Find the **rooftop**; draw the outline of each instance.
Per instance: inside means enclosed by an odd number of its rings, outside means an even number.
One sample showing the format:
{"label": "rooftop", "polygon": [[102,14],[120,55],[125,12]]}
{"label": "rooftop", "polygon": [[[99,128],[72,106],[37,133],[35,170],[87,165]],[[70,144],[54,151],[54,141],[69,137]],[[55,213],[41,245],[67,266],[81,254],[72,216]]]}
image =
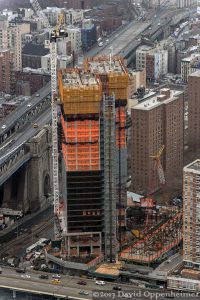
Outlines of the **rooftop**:
{"label": "rooftop", "polygon": [[117,73],[121,73],[125,72],[125,69],[120,59],[111,59],[110,61],[109,57],[106,57],[105,60],[94,60],[88,61],[89,68],[93,73],[106,74],[113,72]]}
{"label": "rooftop", "polygon": [[[194,173],[199,173],[200,171],[200,159],[198,159],[188,165],[184,167],[184,171],[187,172],[187,171],[192,172],[194,171]],[[196,172],[197,171],[199,172]]]}
{"label": "rooftop", "polygon": [[148,51],[154,49],[154,47],[146,45],[143,45],[139,47],[136,51]]}
{"label": "rooftop", "polygon": [[62,72],[62,78],[63,84],[66,88],[66,86],[71,87],[71,86],[76,87],[98,85],[98,82],[94,74],[93,74],[89,72],[78,72],[75,70],[70,71],[66,70]]}
{"label": "rooftop", "polygon": [[42,45],[40,45],[32,43],[28,43],[24,46],[23,50],[23,54],[27,55],[42,56],[43,56],[49,53],[49,49],[47,49]]}
{"label": "rooftop", "polygon": [[196,58],[200,57],[200,56],[199,52],[198,54],[192,54],[188,57],[182,59],[183,62],[190,62]]}
{"label": "rooftop", "polygon": [[[152,109],[156,107],[157,106],[161,105],[162,103],[166,103],[165,104],[175,99],[173,98],[177,96],[182,92],[175,90],[170,90],[170,97],[169,97],[166,99],[164,99],[165,94],[163,93],[155,95],[155,93],[151,93],[153,94],[152,97],[148,97],[148,98],[146,101],[145,98],[142,99],[141,100],[141,102],[137,104],[137,105],[132,108],[134,109],[145,110],[147,111]],[[167,92],[168,89],[162,89],[163,92]],[[145,100],[143,101],[142,101],[143,99]],[[163,101],[162,99],[163,96]]]}
{"label": "rooftop", "polygon": [[190,74],[189,76],[192,77],[200,77],[200,70],[196,71],[195,72]]}

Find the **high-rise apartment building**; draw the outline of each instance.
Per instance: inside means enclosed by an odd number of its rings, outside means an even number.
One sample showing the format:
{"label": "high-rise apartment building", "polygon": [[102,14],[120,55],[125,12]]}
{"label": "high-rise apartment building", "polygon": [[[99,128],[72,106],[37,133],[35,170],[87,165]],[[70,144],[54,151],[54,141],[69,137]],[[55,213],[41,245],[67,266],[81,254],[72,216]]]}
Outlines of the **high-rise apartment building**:
{"label": "high-rise apartment building", "polygon": [[77,54],[80,53],[82,44],[81,37],[81,30],[80,28],[72,27],[68,26],[70,27],[67,28],[68,38],[71,43],[71,51],[75,53],[73,54]]}
{"label": "high-rise apartment building", "polygon": [[200,269],[200,161],[199,159],[184,167],[183,182],[183,260],[186,266],[188,267]]}
{"label": "high-rise apartment building", "polygon": [[14,54],[14,65],[15,71],[18,71],[22,69],[22,46],[21,33],[21,29],[20,25],[16,25],[12,23],[10,23],[6,20],[0,20],[0,49],[2,50],[6,50],[11,49]]}
{"label": "high-rise apartment building", "polygon": [[14,68],[14,60],[13,53],[9,50],[0,50],[0,91],[2,91],[9,94],[13,94],[14,92],[15,77]]}
{"label": "high-rise apartment building", "polygon": [[146,70],[146,78],[151,81],[155,81],[159,80],[161,76],[166,74],[168,71],[168,51],[162,49],[158,47],[153,47],[145,45],[143,45],[136,50],[136,68],[138,69],[145,68]]}
{"label": "high-rise apartment building", "polygon": [[199,115],[200,117],[200,70],[197,71],[189,75],[188,80],[188,144],[191,149],[196,149],[198,150],[200,146],[200,120]]}
{"label": "high-rise apartment building", "polygon": [[129,72],[129,77],[128,94],[128,99],[134,96],[134,93],[136,93],[138,88],[142,87],[146,88],[146,70],[145,68],[143,69],[137,69]]}
{"label": "high-rise apartment building", "polygon": [[161,185],[159,181],[157,170],[154,159],[149,156],[157,154],[161,147],[164,145],[164,150],[161,157],[161,161],[164,171],[167,183],[172,183],[175,177],[181,178],[183,165],[183,149],[184,117],[184,104],[183,93],[165,88],[160,90],[160,95],[152,94],[147,95],[142,99],[140,103],[135,106],[131,109],[132,126],[131,141],[131,168],[132,184],[131,188],[135,192],[143,194],[148,194],[154,192],[159,189]]}

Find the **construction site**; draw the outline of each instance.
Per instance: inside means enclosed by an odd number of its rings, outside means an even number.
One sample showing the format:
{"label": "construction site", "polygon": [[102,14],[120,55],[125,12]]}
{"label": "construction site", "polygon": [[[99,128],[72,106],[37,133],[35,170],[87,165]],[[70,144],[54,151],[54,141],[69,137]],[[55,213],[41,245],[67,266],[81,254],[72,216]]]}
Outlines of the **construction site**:
{"label": "construction site", "polygon": [[[128,84],[128,75],[123,60],[119,58],[100,57],[85,61],[83,69],[70,69],[60,70],[58,74],[59,94],[60,92],[61,124],[60,129],[62,161],[63,210],[65,211],[66,219],[65,229],[63,228],[64,243],[67,257],[76,256],[81,257],[85,256],[105,254],[107,258],[115,259],[118,250],[117,233],[117,202],[122,202],[121,190],[119,188],[119,181],[121,185],[122,178],[126,178],[126,169],[120,170],[118,162],[119,151],[124,153],[126,150],[126,133],[125,129],[126,119],[126,113],[125,109],[127,100],[126,92]],[[124,208],[126,203],[125,194],[124,190],[123,202]],[[125,161],[124,155],[121,161]]]}
{"label": "construction site", "polygon": [[[56,44],[58,39],[65,39],[66,35],[63,24],[62,14],[59,18],[59,24],[51,34],[49,45],[51,56],[51,86],[52,108],[52,139],[53,161],[53,196],[55,227],[55,240],[46,252],[48,260],[62,266],[65,261],[87,261],[87,264],[95,260],[98,264],[101,260],[112,262],[119,260],[143,264],[150,264],[163,256],[167,252],[178,247],[182,237],[182,215],[181,208],[159,207],[150,195],[138,195],[137,201],[127,199],[127,131],[128,127],[127,116],[127,92],[129,84],[129,75],[128,70],[123,59],[114,55],[85,58],[82,68],[70,68],[57,70],[57,48]],[[165,185],[165,179],[161,156],[165,146],[163,145],[149,158],[155,161],[159,180],[161,185]],[[42,12],[36,0],[32,0],[32,5],[37,13],[43,20],[45,27],[50,28],[48,21]]]}
{"label": "construction site", "polygon": [[[161,261],[166,253],[172,249],[177,250],[182,238],[182,213],[180,208],[166,206],[158,206],[152,195],[139,195],[137,200],[130,197],[131,193],[127,193],[127,168],[126,164],[127,150],[127,137],[126,114],[128,75],[123,59],[117,57],[94,57],[85,59],[83,69],[73,68],[63,69],[58,71],[58,80],[60,100],[59,105],[59,146],[61,154],[60,173],[62,174],[60,178],[62,187],[59,210],[60,216],[63,216],[61,224],[63,242],[61,252],[51,253],[63,259],[70,260],[76,257],[80,261],[91,258],[103,256],[105,260],[131,262],[142,264],[151,264]],[[164,144],[156,154],[150,157],[154,161],[160,183],[165,185],[165,178],[160,158],[164,148]]]}

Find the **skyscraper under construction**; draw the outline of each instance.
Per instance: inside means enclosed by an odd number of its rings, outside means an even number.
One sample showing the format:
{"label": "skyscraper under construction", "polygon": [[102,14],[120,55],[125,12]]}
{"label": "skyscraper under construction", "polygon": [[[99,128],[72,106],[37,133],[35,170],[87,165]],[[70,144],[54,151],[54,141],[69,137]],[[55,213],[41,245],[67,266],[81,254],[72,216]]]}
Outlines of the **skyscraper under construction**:
{"label": "skyscraper under construction", "polygon": [[[59,85],[59,90],[61,101],[61,129],[62,133],[61,137],[62,183],[63,207],[66,223],[63,229],[64,241],[68,256],[80,256],[105,254],[105,258],[114,258],[118,249],[117,236],[117,231],[116,188],[123,175],[126,176],[126,167],[120,169],[117,163],[117,157],[121,156],[123,167],[126,160],[123,156],[126,148],[125,119],[126,94],[128,82],[128,76],[122,60],[116,58],[112,60],[105,58],[95,58],[85,61],[84,70],[74,69],[68,69],[60,70],[58,75]],[[117,169],[120,174],[117,179]]]}
{"label": "skyscraper under construction", "polygon": [[116,145],[117,149],[116,154],[116,170],[117,198],[117,202],[121,202],[123,206],[126,205],[126,195],[125,191],[127,176],[127,155],[126,132],[126,116],[127,96],[129,77],[128,72],[123,59],[117,56],[112,57],[104,56],[99,56],[85,59],[84,64],[84,69],[89,71],[99,76],[102,84],[102,89],[104,94],[108,96],[115,95],[116,129]]}

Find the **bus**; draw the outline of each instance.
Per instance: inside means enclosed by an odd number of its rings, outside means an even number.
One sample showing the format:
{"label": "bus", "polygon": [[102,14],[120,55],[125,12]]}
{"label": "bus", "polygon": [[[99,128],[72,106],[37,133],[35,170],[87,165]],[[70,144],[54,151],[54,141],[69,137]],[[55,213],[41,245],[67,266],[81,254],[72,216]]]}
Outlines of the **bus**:
{"label": "bus", "polygon": [[41,250],[46,245],[50,242],[50,239],[42,238],[40,238],[37,242],[33,244],[26,249],[26,254],[28,254],[34,251]]}
{"label": "bus", "polygon": [[36,243],[34,244],[33,244],[27,248],[26,249],[26,254],[30,253],[36,250],[37,250],[38,246],[38,244]]}

